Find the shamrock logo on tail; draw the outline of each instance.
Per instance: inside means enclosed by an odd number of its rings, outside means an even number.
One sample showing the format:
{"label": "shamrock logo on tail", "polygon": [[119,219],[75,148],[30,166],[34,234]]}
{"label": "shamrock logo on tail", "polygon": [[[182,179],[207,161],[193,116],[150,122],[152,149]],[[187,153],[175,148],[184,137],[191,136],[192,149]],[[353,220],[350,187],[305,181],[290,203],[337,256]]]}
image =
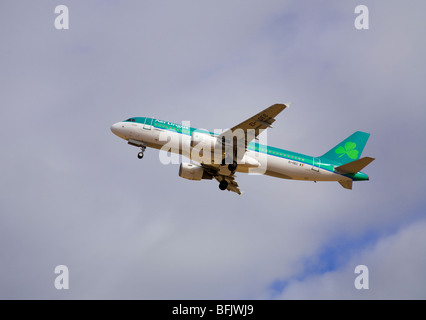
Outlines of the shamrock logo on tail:
{"label": "shamrock logo on tail", "polygon": [[338,154],[340,154],[339,158],[340,158],[345,155],[352,159],[356,159],[358,157],[359,151],[355,149],[356,147],[356,143],[351,142],[347,142],[344,146],[340,146],[334,151]]}

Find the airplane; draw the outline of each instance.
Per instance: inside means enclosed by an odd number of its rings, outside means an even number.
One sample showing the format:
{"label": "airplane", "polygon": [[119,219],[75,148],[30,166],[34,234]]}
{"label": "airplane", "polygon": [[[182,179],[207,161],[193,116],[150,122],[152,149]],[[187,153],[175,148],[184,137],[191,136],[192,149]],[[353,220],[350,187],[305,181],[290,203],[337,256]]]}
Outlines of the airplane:
{"label": "airplane", "polygon": [[192,163],[180,162],[179,176],[188,180],[216,179],[219,183],[220,190],[228,190],[241,195],[242,193],[236,180],[236,172],[265,174],[269,176],[286,179],[313,181],[338,181],[343,188],[352,189],[353,181],[368,181],[370,176],[360,171],[375,159],[370,157],[360,157],[370,135],[371,134],[357,131],[322,155],[318,156],[311,156],[274,147],[259,143],[259,135],[265,130],[272,127],[276,116],[288,106],[284,104],[274,104],[245,121],[232,128],[219,133],[202,130],[170,122],[148,117],[132,117],[112,125],[111,130],[114,134],[128,142],[128,144],[140,148],[137,158],[142,159],[147,147],[161,149],[187,157]]}

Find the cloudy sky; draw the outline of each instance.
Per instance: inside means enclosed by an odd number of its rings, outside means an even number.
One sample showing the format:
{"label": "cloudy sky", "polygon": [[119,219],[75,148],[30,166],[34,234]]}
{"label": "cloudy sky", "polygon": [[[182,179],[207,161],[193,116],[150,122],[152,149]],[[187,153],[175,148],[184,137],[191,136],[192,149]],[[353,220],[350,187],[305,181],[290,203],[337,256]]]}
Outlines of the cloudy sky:
{"label": "cloudy sky", "polygon": [[[2,145],[0,163],[0,299],[426,299],[426,204],[424,188],[426,72],[425,1],[278,1],[269,0],[89,1],[4,1],[0,5],[0,107]],[[274,103],[292,102],[291,107],[282,112],[267,136],[269,145],[318,156],[358,129],[372,134],[363,154],[377,159],[365,169],[371,181],[355,183],[352,192],[341,187],[338,183],[291,181],[262,176],[237,175],[244,196],[219,191],[216,181],[191,182],[178,177],[178,165],[162,165],[157,150],[147,150],[143,160],[137,160],[137,150],[109,132],[111,124],[132,116],[149,116],[211,130],[231,127]],[[359,3],[369,6],[369,30],[356,30],[354,9]],[[70,290],[57,290],[54,285],[56,265],[68,266]],[[369,290],[357,290],[354,285],[356,265],[367,265],[369,272]],[[55,7],[61,4],[69,6],[69,30],[55,29]]]}

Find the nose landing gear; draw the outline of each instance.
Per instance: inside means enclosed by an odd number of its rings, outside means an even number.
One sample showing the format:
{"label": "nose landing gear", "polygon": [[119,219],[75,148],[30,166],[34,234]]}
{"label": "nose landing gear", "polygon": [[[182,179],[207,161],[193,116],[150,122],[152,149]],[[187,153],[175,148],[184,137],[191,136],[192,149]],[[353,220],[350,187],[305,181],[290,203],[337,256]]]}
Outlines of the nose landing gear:
{"label": "nose landing gear", "polygon": [[128,144],[129,144],[136,147],[140,148],[141,150],[138,154],[138,158],[141,159],[143,158],[144,154],[144,152],[147,146],[146,145],[144,142],[132,139],[130,139],[128,140]]}
{"label": "nose landing gear", "polygon": [[146,146],[141,146],[141,148],[140,146],[141,150],[138,154],[138,158],[141,159],[143,158],[145,149],[146,149]]}

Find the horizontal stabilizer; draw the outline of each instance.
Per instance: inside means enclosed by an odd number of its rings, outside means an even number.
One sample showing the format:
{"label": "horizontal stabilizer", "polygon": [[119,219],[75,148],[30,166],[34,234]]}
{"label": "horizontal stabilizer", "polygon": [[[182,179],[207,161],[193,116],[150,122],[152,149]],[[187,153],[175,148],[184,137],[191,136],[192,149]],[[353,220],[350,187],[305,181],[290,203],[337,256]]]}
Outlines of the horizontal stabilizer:
{"label": "horizontal stabilizer", "polygon": [[[374,158],[369,157],[366,157],[359,159],[337,167],[335,169],[336,172],[346,174],[354,174],[360,171],[374,160],[376,159]],[[341,182],[342,186],[344,185]]]}
{"label": "horizontal stabilizer", "polygon": [[352,180],[340,180],[342,181],[338,181],[342,186],[343,187],[347,189],[350,189],[351,191],[353,182]]}

